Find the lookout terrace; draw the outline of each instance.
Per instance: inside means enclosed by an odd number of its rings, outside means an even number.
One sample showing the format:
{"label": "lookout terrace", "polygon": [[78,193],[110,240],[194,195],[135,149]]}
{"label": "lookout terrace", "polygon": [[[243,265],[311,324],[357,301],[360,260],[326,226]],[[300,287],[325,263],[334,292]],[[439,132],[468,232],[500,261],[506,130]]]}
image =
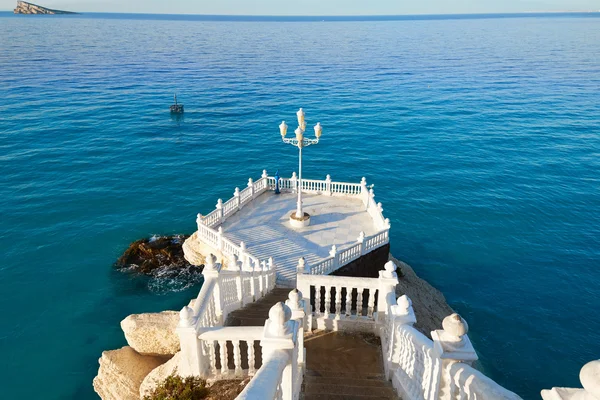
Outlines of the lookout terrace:
{"label": "lookout terrace", "polygon": [[249,271],[260,269],[266,264],[273,263],[278,285],[293,287],[296,280],[297,259],[303,256],[311,274],[329,274],[377,248],[387,244],[390,224],[383,216],[381,203],[376,203],[373,190],[368,188],[364,177],[360,183],[333,182],[328,175],[325,180],[302,180],[302,187],[304,208],[310,216],[311,224],[295,226],[290,217],[290,210],[296,209],[297,179],[295,172],[290,179],[268,176],[264,170],[261,178],[256,181],[249,179],[247,187],[242,190],[236,188],[231,199],[224,202],[219,198],[215,210],[205,216],[199,214],[197,219],[198,229],[187,241],[184,246],[186,258],[193,263],[200,264],[208,254],[214,254],[225,264],[234,257]]}

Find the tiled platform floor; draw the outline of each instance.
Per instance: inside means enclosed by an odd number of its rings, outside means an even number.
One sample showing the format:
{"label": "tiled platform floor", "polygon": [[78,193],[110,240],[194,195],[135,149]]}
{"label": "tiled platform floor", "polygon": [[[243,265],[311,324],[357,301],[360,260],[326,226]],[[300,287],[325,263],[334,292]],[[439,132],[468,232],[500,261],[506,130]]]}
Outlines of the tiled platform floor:
{"label": "tiled platform floor", "polygon": [[367,213],[361,200],[357,198],[303,194],[303,209],[311,215],[311,226],[297,230],[290,227],[289,216],[296,207],[296,195],[289,193],[277,195],[271,192],[266,192],[225,221],[222,225],[225,237],[237,243],[244,241],[249,252],[260,259],[273,257],[277,268],[278,283],[282,284],[295,282],[296,268],[299,257],[305,257],[308,264],[314,263],[326,258],[334,243],[340,251],[357,241],[360,231],[364,231],[366,236],[375,234],[377,230],[371,218]]}

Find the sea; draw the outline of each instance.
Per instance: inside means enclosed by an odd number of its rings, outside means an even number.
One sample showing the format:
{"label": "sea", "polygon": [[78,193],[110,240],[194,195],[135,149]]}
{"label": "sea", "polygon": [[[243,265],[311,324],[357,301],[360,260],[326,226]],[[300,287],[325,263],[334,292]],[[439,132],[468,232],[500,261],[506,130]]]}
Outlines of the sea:
{"label": "sea", "polygon": [[[0,399],[98,399],[91,385],[102,351],[127,345],[119,324],[128,314],[179,309],[197,294],[202,281],[181,277],[142,277],[115,271],[112,265],[132,241],[151,236],[194,232],[196,213],[205,213],[264,170],[289,177],[297,168],[297,151],[281,142],[278,126],[283,119],[294,129],[295,112],[303,106],[309,128],[320,121],[324,129],[320,143],[304,151],[304,177],[356,182],[366,176],[391,223],[392,254],[413,266],[417,273],[443,292],[451,306],[469,322],[469,335],[479,356],[479,367],[493,379],[526,399],[539,399],[539,390],[556,386],[579,387],[579,368],[600,356],[600,13],[385,17],[248,17],[94,14],[67,16],[18,16],[3,11],[0,24]],[[174,93],[186,108],[183,117],[169,115]]]}

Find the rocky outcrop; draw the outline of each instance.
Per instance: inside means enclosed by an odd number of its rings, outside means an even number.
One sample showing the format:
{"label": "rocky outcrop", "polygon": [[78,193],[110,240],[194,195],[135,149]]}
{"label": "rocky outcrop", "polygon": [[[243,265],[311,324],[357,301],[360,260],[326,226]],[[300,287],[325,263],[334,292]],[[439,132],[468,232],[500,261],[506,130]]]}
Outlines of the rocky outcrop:
{"label": "rocky outcrop", "polygon": [[159,384],[163,382],[168,377],[172,375],[177,375],[177,368],[180,358],[180,352],[178,352],[167,362],[152,370],[143,380],[140,386],[139,393],[140,398],[143,399],[147,396],[151,395]]}
{"label": "rocky outcrop", "polygon": [[398,269],[399,283],[396,288],[397,297],[405,294],[411,299],[417,322],[414,327],[430,338],[433,330],[442,328],[442,320],[455,312],[447,303],[443,294],[426,281],[418,277],[412,268],[407,264],[396,259],[390,254],[390,260],[394,261]]}
{"label": "rocky outcrop", "polygon": [[134,350],[143,355],[172,355],[179,351],[180,347],[180,343],[179,338],[175,330],[179,321],[179,313],[175,311],[164,311],[159,313],[152,313],[136,314],[130,315],[121,321],[121,327],[125,335],[127,342]]}
{"label": "rocky outcrop", "polygon": [[49,9],[45,7],[23,1],[17,1],[17,5],[13,12],[16,14],[76,14],[78,13],[67,11]]}
{"label": "rocky outcrop", "polygon": [[168,361],[169,356],[148,356],[139,354],[129,346],[116,350],[104,351],[99,361],[100,367],[97,375],[93,381],[93,385],[94,389],[103,400],[140,400],[140,387],[143,380],[151,371]]}
{"label": "rocky outcrop", "polygon": [[182,235],[176,235],[172,236],[154,236],[149,238],[138,240],[132,243],[114,265],[119,269],[124,269],[135,272],[151,275],[155,270],[167,268],[172,269],[180,269],[189,268],[190,264],[185,260],[182,245],[188,236]]}

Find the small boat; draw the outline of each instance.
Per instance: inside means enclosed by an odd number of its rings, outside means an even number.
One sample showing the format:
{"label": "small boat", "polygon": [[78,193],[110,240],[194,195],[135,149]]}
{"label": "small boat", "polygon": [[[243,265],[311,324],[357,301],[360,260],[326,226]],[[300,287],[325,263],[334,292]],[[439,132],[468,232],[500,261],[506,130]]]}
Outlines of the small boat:
{"label": "small boat", "polygon": [[170,112],[180,114],[184,112],[184,105],[182,104],[178,104],[176,94],[174,96],[174,100],[175,104],[171,105],[170,108]]}

